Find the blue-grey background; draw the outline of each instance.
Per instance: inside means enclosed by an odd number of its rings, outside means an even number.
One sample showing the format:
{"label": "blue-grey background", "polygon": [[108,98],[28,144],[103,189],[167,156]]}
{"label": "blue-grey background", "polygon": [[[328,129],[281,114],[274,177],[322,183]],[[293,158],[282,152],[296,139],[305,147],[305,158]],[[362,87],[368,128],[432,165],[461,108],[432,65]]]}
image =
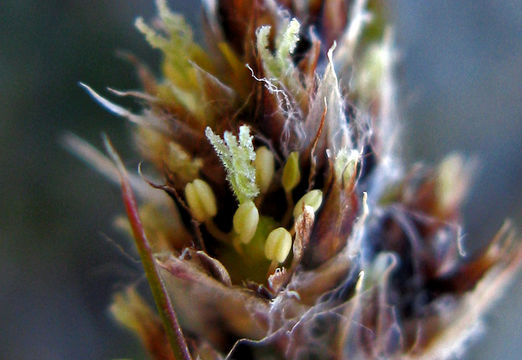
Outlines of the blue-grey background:
{"label": "blue-grey background", "polygon": [[[149,47],[132,25],[138,14],[150,19],[154,13],[153,0],[0,0],[0,359],[81,359],[144,358],[134,339],[112,323],[106,311],[112,291],[123,283],[140,279],[139,267],[122,257],[104,235],[123,241],[111,227],[113,216],[122,210],[119,190],[65,152],[57,143],[63,130],[69,130],[99,145],[100,131],[105,130],[130,161],[138,159],[129,146],[128,125],[98,107],[76,84],[81,80],[102,91],[106,85],[124,89],[137,87],[132,67],[114,56],[117,49],[129,50],[156,67],[159,55]],[[403,138],[401,145],[408,163],[419,160],[438,161],[449,151],[458,150],[481,159],[481,169],[466,207],[466,241],[471,244],[491,237],[507,215],[522,225],[522,88],[522,5],[520,1],[396,1],[390,3],[396,22],[397,43],[402,55],[398,71],[402,109]],[[519,359],[521,354],[522,294],[520,278],[486,318],[487,333],[472,346],[468,359]],[[184,12],[195,27],[199,22],[198,1],[171,1],[173,8]]]}

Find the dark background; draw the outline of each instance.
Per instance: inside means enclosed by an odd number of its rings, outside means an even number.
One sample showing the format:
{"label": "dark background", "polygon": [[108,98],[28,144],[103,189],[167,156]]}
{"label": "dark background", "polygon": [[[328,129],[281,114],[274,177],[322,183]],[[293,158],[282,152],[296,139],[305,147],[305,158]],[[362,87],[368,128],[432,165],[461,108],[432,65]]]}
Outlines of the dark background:
{"label": "dark background", "polygon": [[[101,92],[108,85],[121,89],[138,87],[132,67],[114,56],[117,49],[130,50],[157,69],[158,54],[150,48],[132,25],[138,14],[150,19],[155,13],[152,0],[103,0],[77,1],[0,0],[0,359],[79,359],[144,358],[133,338],[112,323],[106,310],[113,290],[120,285],[141,278],[139,266],[129,261],[105,238],[104,233],[125,245],[125,241],[111,226],[115,214],[122,211],[119,190],[62,149],[57,141],[64,130],[69,130],[100,146],[100,132],[105,130],[128,161],[139,159],[129,146],[128,125],[101,109],[76,84],[82,80]],[[454,149],[477,157],[482,165],[465,209],[466,233],[465,243],[471,246],[491,237],[507,215],[522,225],[522,88],[522,41],[522,4],[518,1],[396,1],[390,3],[396,21],[397,42],[402,56],[398,70],[403,130],[401,145],[407,164],[423,159],[433,163]],[[521,354],[521,276],[486,318],[487,334],[473,344],[468,359],[519,359]],[[197,27],[199,1],[171,1],[173,8],[187,14],[189,21]]]}

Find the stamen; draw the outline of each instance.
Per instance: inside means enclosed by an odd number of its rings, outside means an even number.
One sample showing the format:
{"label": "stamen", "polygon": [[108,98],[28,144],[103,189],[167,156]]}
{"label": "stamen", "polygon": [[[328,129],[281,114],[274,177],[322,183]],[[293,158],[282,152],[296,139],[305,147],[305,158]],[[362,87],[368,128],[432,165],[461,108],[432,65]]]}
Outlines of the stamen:
{"label": "stamen", "polygon": [[283,169],[282,180],[282,184],[284,189],[286,193],[290,193],[298,184],[300,181],[299,156],[298,152],[292,152],[288,157],[285,165]]}
{"label": "stamen", "polygon": [[274,173],[275,167],[274,156],[270,150],[267,147],[263,146],[256,149],[256,158],[254,163],[256,171],[256,182],[262,194],[266,193],[271,183]]}
{"label": "stamen", "polygon": [[204,222],[214,217],[217,213],[217,208],[215,196],[211,187],[204,181],[200,179],[196,179],[192,182],[187,184],[185,188],[185,197],[193,217],[200,222]]}
{"label": "stamen", "polygon": [[292,238],[289,232],[283,227],[279,227],[271,232],[268,236],[265,245],[265,256],[270,260],[276,261],[282,264],[286,259],[290,251],[292,244]]}
{"label": "stamen", "polygon": [[323,195],[321,190],[315,189],[307,193],[299,200],[294,208],[293,215],[296,220],[303,212],[304,206],[308,206],[312,207],[314,212],[318,210],[322,203]]}
{"label": "stamen", "polygon": [[248,201],[241,204],[236,211],[233,218],[233,227],[241,242],[245,244],[249,243],[254,236],[256,231],[259,220],[259,214],[258,210],[255,205],[252,201]]}

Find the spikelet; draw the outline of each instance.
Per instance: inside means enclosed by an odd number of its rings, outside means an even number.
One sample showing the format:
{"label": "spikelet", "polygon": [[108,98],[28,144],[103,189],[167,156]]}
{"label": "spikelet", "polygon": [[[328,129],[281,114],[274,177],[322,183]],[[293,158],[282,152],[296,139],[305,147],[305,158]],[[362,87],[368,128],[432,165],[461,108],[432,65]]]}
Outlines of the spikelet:
{"label": "spikelet", "polygon": [[466,257],[460,243],[460,206],[469,187],[471,163],[460,155],[451,155],[436,168],[418,167],[403,172],[395,150],[398,125],[395,110],[393,67],[396,56],[383,2],[354,0],[349,8],[344,0],[203,0],[205,47],[195,43],[192,30],[182,16],[169,10],[166,0],[157,0],[159,17],[149,24],[140,17],[135,24],[151,45],[163,53],[162,78],[142,77],[144,92],[113,93],[136,96],[145,107],[136,115],[105,99],[86,86],[92,96],[112,112],[133,122],[136,141],[144,159],[156,169],[159,179],[147,183],[126,172],[113,148],[107,143],[115,165],[76,138],[68,137],[69,146],[114,180],[121,180],[129,222],[125,226],[134,235],[159,313],[158,319],[132,288],[116,296],[111,311],[119,322],[136,333],[155,359],[446,359],[462,352],[480,324],[481,317],[516,274],[522,262],[522,246],[508,222],[481,252]]}

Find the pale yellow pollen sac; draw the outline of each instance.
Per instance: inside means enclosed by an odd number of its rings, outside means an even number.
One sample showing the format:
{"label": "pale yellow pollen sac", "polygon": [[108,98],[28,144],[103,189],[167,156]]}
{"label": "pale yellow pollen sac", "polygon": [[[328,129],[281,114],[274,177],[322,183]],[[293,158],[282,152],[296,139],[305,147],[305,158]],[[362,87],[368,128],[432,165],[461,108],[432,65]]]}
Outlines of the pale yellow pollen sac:
{"label": "pale yellow pollen sac", "polygon": [[271,183],[274,174],[275,166],[274,155],[267,147],[263,146],[256,149],[256,158],[254,163],[256,171],[256,182],[259,187],[261,193],[266,193]]}
{"label": "pale yellow pollen sac", "polygon": [[290,233],[283,227],[280,227],[273,230],[268,236],[265,245],[265,256],[270,260],[275,260],[280,263],[283,263],[287,258],[292,246],[292,238]]}
{"label": "pale yellow pollen sac", "polygon": [[294,208],[293,215],[295,220],[302,214],[304,206],[308,206],[312,207],[314,212],[318,210],[322,203],[323,197],[322,190],[314,189],[305,194],[297,203]]}
{"label": "pale yellow pollen sac", "polygon": [[212,188],[204,181],[200,179],[196,179],[192,182],[187,184],[185,188],[185,197],[193,217],[200,222],[204,222],[214,217],[217,213],[217,209],[216,200]]}
{"label": "pale yellow pollen sac", "polygon": [[233,226],[234,230],[238,235],[241,242],[245,244],[249,243],[255,234],[257,227],[259,219],[259,213],[257,208],[252,201],[246,201],[239,206],[235,213],[233,217]]}
{"label": "pale yellow pollen sac", "polygon": [[299,166],[299,156],[298,152],[292,152],[288,157],[285,165],[283,169],[282,178],[282,184],[285,191],[287,193],[291,192],[299,183],[301,178]]}

